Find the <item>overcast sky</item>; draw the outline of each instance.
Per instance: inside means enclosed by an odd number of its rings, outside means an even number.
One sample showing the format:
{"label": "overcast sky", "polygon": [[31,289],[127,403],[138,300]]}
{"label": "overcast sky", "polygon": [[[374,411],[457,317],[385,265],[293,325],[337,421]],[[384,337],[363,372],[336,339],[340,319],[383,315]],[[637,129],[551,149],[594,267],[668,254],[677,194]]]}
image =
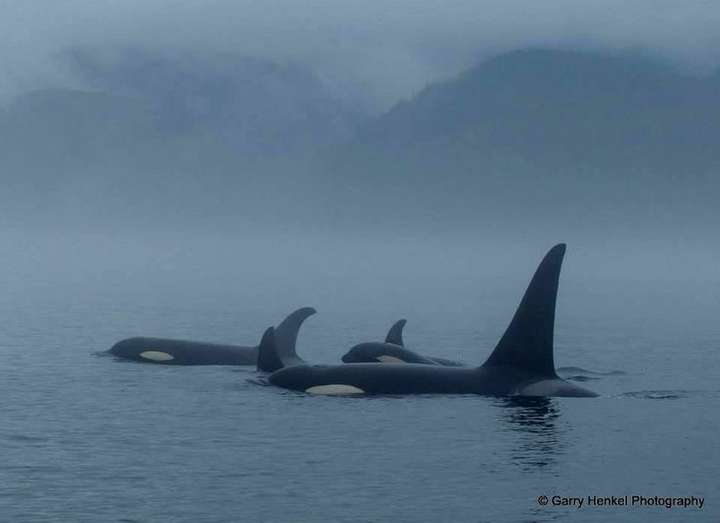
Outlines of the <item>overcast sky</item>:
{"label": "overcast sky", "polygon": [[530,45],[636,48],[657,52],[676,61],[705,69],[720,64],[720,5],[713,1],[643,0],[554,0],[545,3],[534,0],[186,0],[0,0],[0,96],[4,97],[32,88],[72,83],[58,57],[62,51],[74,46],[111,48],[140,47],[165,52],[227,52],[309,65],[322,77],[337,86],[361,90],[383,107],[410,95],[429,82],[450,76],[492,54]]}

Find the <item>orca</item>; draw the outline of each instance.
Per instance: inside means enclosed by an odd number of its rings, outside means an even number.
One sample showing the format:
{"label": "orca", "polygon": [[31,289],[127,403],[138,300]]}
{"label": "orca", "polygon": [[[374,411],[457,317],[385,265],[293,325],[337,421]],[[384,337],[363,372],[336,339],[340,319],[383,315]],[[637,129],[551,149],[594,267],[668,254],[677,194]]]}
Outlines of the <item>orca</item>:
{"label": "orca", "polygon": [[341,358],[344,363],[364,363],[368,362],[391,363],[412,363],[432,365],[455,366],[464,366],[462,363],[448,359],[431,356],[423,356],[405,347],[403,337],[403,329],[406,323],[406,319],[401,319],[391,326],[384,342],[368,342],[355,345]]}
{"label": "orca", "polygon": [[[108,352],[117,357],[141,362],[170,365],[256,365],[258,358],[259,346],[247,346],[216,344],[197,341],[144,337],[133,337],[118,342]],[[273,331],[273,338],[278,340],[286,350],[294,349],[299,329],[304,320],[316,312],[314,308],[304,307],[295,311],[285,318]]]}
{"label": "orca", "polygon": [[[281,368],[268,377],[269,383],[283,388],[321,395],[426,394],[476,394],[493,396],[594,397],[598,394],[559,378],[555,371],[553,353],[554,319],[560,271],[566,248],[564,244],[558,244],[547,253],[537,269],[507,329],[486,362],[478,368],[419,364],[390,365],[379,363],[355,363],[327,366],[314,366],[303,364]],[[260,350],[274,350],[274,344],[268,344]]]}

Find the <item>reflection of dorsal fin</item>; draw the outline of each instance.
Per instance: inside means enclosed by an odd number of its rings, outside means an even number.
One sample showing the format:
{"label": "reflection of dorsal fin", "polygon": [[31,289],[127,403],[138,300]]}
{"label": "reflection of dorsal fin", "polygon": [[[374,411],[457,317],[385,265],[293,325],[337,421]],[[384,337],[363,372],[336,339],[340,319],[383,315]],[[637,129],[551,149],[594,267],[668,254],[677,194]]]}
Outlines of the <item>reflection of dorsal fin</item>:
{"label": "reflection of dorsal fin", "polygon": [[387,337],[386,335],[385,343],[389,343],[401,346],[404,346],[403,335],[403,329],[406,323],[406,319],[401,319],[394,323],[388,332]]}
{"label": "reflection of dorsal fin", "polygon": [[560,271],[565,251],[565,244],[558,244],[547,253],[535,273],[509,326],[484,366],[512,366],[540,376],[556,376],[553,357],[553,338],[555,310]]}
{"label": "reflection of dorsal fin", "polygon": [[273,372],[283,367],[283,364],[276,351],[274,331],[274,327],[269,327],[265,332],[258,347],[257,370],[261,372]]}

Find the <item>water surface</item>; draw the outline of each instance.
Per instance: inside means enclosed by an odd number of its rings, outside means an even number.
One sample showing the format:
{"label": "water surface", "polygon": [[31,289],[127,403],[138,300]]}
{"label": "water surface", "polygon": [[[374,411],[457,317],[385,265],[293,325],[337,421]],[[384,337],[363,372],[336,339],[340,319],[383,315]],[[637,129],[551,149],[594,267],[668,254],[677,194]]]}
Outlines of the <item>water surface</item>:
{"label": "water surface", "polygon": [[[0,301],[0,391],[2,399],[0,431],[0,520],[16,522],[75,521],[143,522],[152,521],[203,522],[244,521],[292,522],[447,521],[716,521],[720,518],[717,435],[720,431],[720,329],[714,319],[718,309],[717,286],[684,282],[662,285],[582,279],[576,267],[563,280],[558,308],[556,364],[606,372],[622,370],[625,374],[595,375],[581,384],[602,394],[598,399],[505,399],[470,396],[343,398],[312,397],[253,383],[254,369],[225,367],[171,367],[123,362],[96,353],[131,335],[183,337],[246,344],[257,342],[264,328],[300,305],[314,305],[319,311],[300,332],[299,351],[312,362],[335,362],[352,343],[382,338],[390,324],[401,316],[409,319],[405,338],[415,350],[481,364],[505,326],[537,261],[529,260],[503,278],[465,261],[404,270],[401,263],[383,272],[381,263],[327,252],[325,262],[308,255],[267,264],[245,263],[256,254],[250,249],[232,258],[222,248],[107,246],[52,257],[44,246],[23,245],[22,254],[3,261],[4,283]],[[539,507],[537,496],[627,496],[704,496],[704,509]]]}

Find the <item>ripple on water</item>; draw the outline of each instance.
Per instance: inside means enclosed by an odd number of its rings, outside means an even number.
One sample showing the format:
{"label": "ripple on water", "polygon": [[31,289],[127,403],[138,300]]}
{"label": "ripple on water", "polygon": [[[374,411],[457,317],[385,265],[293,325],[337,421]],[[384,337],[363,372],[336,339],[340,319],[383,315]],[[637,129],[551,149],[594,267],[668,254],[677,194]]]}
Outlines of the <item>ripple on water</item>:
{"label": "ripple on water", "polygon": [[620,397],[642,399],[665,400],[670,400],[690,398],[716,397],[720,396],[720,391],[692,390],[646,390],[642,391],[634,391],[621,394]]}

